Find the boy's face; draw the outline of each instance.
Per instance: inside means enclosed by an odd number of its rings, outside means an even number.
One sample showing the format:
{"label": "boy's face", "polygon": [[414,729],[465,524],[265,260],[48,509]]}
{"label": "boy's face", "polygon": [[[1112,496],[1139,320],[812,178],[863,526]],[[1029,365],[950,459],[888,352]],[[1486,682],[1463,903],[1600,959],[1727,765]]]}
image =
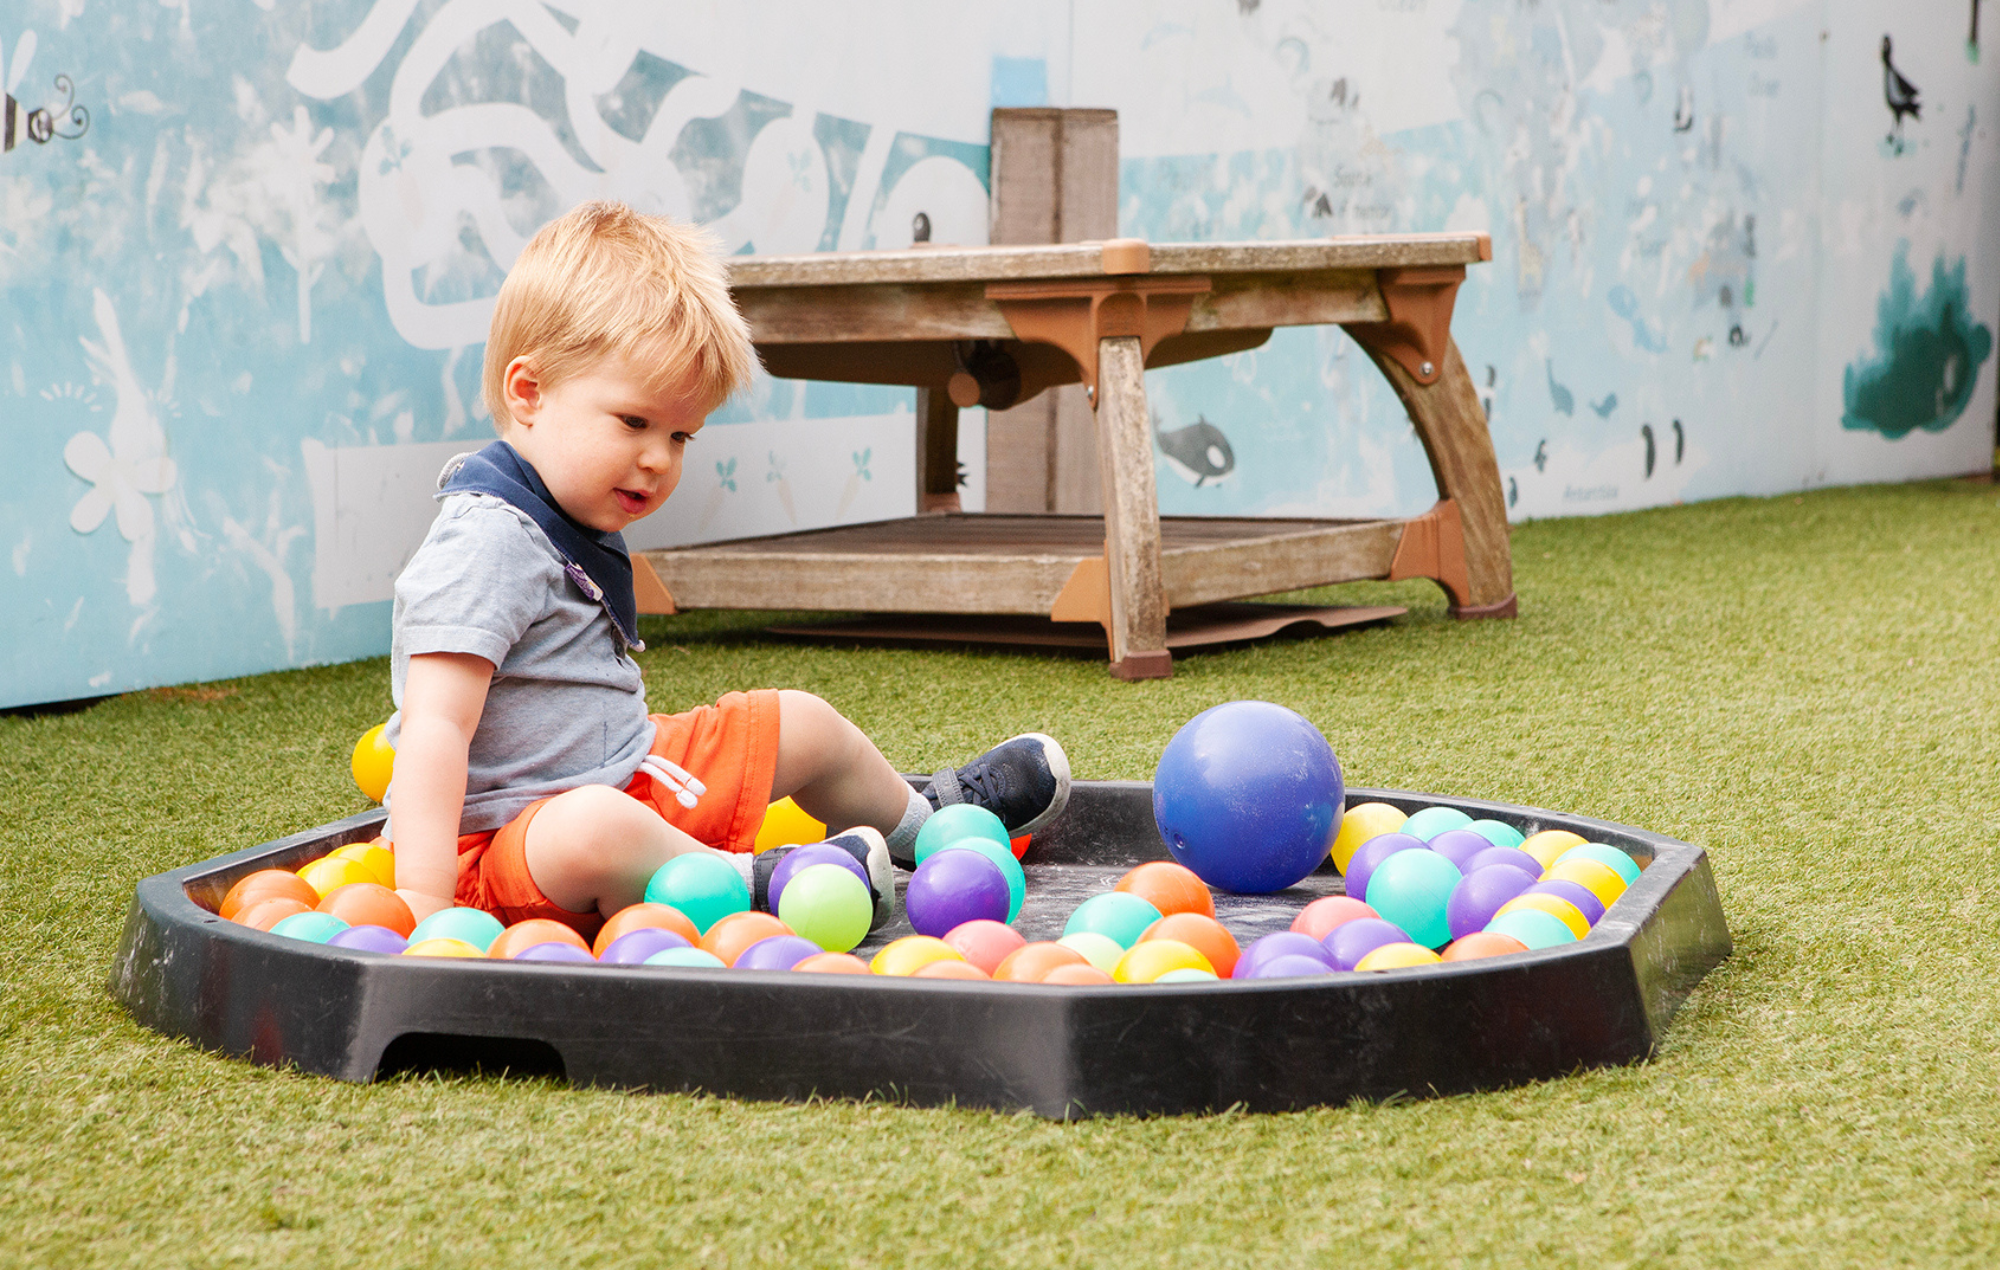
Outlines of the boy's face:
{"label": "boy's face", "polygon": [[585,373],[546,388],[526,358],[516,358],[507,368],[504,384],[507,406],[514,419],[504,438],[535,468],[561,508],[576,521],[599,531],[617,531],[660,507],[680,480],[685,444],[705,423],[706,411],[677,385],[664,390],[648,389],[645,379],[623,358],[613,354]]}

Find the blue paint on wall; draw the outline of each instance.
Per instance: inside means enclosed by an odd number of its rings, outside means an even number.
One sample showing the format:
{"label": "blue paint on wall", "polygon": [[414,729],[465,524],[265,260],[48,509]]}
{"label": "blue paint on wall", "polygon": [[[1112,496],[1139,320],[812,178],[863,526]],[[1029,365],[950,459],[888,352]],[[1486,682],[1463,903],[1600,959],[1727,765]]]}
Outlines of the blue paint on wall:
{"label": "blue paint on wall", "polygon": [[1929,289],[1918,295],[1915,275],[1908,264],[1909,242],[1902,241],[1893,260],[1889,283],[1879,301],[1874,353],[1849,364],[1844,371],[1845,429],[1877,431],[1894,440],[1918,429],[1936,433],[1950,427],[1965,411],[1975,390],[1978,372],[1993,348],[1992,331],[1970,318],[1965,259],[1961,257],[1948,271],[1941,256],[1933,262]]}
{"label": "blue paint on wall", "polygon": [[991,80],[991,100],[994,107],[1028,107],[1049,105],[1047,66],[1046,58],[997,56],[992,59]]}

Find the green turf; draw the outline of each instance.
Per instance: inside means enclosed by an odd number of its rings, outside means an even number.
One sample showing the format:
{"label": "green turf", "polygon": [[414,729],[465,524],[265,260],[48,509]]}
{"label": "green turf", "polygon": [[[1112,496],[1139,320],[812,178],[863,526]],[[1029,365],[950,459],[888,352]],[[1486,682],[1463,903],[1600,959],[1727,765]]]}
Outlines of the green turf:
{"label": "green turf", "polygon": [[1298,707],[1328,733],[1351,781],[1528,803],[1650,827],[1709,849],[1738,950],[1690,999],[1655,1061],[1484,1095],[1286,1114],[1049,1123],[1022,1116],[851,1103],[788,1105],[582,1091],[536,1081],[414,1078],[358,1087],[213,1057],[137,1028],[106,995],[106,970],[137,879],[360,810],[344,764],[352,739],[389,710],[382,661],[119,697],[72,715],[0,718],[0,770],[17,806],[0,835],[0,1263],[44,1265],[1271,1264],[1549,1265],[1990,1264],[2000,1250],[2000,994],[1995,991],[1996,696],[2000,696],[2000,490],[1968,481],[1840,490],[1520,526],[1514,538],[1520,621],[1453,625],[1428,583],[1341,588],[1347,598],[1394,597],[1413,612],[1387,629],[1183,658],[1172,681],[1120,685],[1094,663],[984,654],[807,648],[762,640],[741,614],[660,622],[644,659],[655,708],[679,707],[743,685],[818,690],[860,722],[898,765],[924,769],[1019,728],[1057,732],[1084,777],[1146,777],[1173,727],[1208,704],[1254,696]]}

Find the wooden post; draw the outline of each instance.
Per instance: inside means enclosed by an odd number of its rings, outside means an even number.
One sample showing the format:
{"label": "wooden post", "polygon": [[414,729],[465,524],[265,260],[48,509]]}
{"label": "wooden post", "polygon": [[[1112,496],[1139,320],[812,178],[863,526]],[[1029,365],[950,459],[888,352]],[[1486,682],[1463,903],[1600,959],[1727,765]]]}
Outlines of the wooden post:
{"label": "wooden post", "polygon": [[1161,678],[1172,674],[1172,658],[1165,644],[1166,605],[1161,562],[1160,527],[1151,433],[1143,379],[1143,351],[1138,336],[1110,336],[1099,343],[1097,423],[1102,459],[1102,489],[1111,608],[1108,636],[1112,675],[1122,679]]}
{"label": "wooden post", "polygon": [[958,439],[958,408],[943,390],[919,388],[916,392],[916,443],[917,509],[919,513],[962,511],[958,485],[957,443]]}

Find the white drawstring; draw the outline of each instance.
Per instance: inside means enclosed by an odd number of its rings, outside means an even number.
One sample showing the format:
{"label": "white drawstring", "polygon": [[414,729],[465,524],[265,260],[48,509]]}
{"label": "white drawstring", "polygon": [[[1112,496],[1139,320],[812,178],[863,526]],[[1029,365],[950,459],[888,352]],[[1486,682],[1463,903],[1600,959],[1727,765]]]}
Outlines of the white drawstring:
{"label": "white drawstring", "polygon": [[691,809],[696,806],[699,796],[707,792],[706,787],[700,780],[676,764],[657,755],[649,754],[640,762],[647,774],[675,795],[676,800],[685,808]]}

